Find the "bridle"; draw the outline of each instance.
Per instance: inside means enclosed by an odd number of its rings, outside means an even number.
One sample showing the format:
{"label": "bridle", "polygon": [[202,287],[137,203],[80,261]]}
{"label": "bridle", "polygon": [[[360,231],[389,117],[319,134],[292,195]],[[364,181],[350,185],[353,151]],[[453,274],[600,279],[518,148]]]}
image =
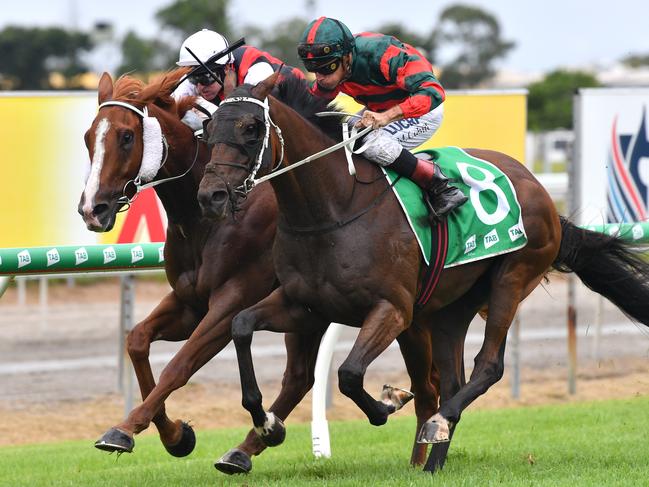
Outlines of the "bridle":
{"label": "bridle", "polygon": [[[244,197],[256,186],[260,183],[281,175],[302,165],[322,157],[344,147],[346,150],[350,167],[350,174],[353,174],[352,170],[351,153],[360,153],[366,149],[367,144],[360,148],[352,151],[349,147],[357,140],[372,130],[371,125],[358,132],[354,130],[352,134],[348,134],[346,123],[343,123],[343,141],[280,169],[279,167],[284,159],[284,141],[280,127],[270,118],[268,98],[261,101],[253,97],[241,96],[235,96],[222,100],[219,109],[226,104],[237,103],[251,103],[262,107],[264,111],[264,120],[265,130],[264,137],[255,160],[255,164],[250,168],[246,165],[230,163],[222,163],[214,162],[213,165],[234,167],[249,172],[248,176],[240,186],[234,189],[236,193]],[[262,164],[264,152],[269,145],[270,131],[271,126],[275,129],[281,146],[280,157],[268,174],[256,179],[256,175]],[[342,112],[320,112],[320,116],[338,116],[351,115]],[[234,144],[230,141],[223,141],[230,145]]]}
{"label": "bridle", "polygon": [[[117,201],[118,205],[127,205],[119,211],[126,211],[135,200],[141,191],[174,180],[181,178],[189,173],[195,164],[198,156],[199,148],[199,140],[195,137],[195,152],[193,160],[190,166],[186,171],[179,175],[161,179],[153,180],[159,171],[165,164],[169,155],[169,148],[168,143],[164,134],[161,130],[159,122],[155,117],[150,117],[146,106],[141,110],[135,106],[129,103],[121,101],[110,100],[100,104],[98,110],[106,106],[117,106],[128,109],[139,115],[142,120],[144,145],[148,143],[154,143],[157,141],[147,141],[148,132],[152,132],[159,131],[161,143],[163,148],[163,156],[160,161],[149,161],[145,160],[147,152],[145,146],[143,149],[143,158],[140,164],[140,169],[136,177],[127,181],[122,191],[122,195]],[[131,199],[127,194],[127,188],[131,184],[135,187],[135,193]],[[142,173],[145,167],[149,170],[147,174]]]}
{"label": "bridle", "polygon": [[277,169],[284,159],[284,141],[280,127],[274,122],[270,116],[268,98],[266,98],[262,101],[252,97],[238,96],[223,99],[219,108],[226,104],[245,102],[252,103],[262,108],[264,115],[264,124],[265,128],[263,140],[256,158],[255,163],[251,170],[245,165],[226,163],[215,163],[215,165],[223,165],[233,167],[241,168],[249,173],[242,185],[236,188],[235,191],[245,197],[261,180],[255,179],[257,173],[261,167],[265,150],[269,147],[270,133],[270,127],[273,127],[278,137],[280,144],[280,156],[277,162],[273,164],[270,172],[272,173]]}

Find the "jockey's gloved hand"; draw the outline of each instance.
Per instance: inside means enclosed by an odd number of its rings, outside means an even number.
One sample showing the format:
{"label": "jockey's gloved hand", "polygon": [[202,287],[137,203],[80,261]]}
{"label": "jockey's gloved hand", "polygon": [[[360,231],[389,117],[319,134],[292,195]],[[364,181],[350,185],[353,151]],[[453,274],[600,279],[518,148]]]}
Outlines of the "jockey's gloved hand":
{"label": "jockey's gloved hand", "polygon": [[203,128],[203,124],[204,116],[198,113],[194,110],[188,110],[182,118],[182,122],[188,126],[194,131],[198,130]]}

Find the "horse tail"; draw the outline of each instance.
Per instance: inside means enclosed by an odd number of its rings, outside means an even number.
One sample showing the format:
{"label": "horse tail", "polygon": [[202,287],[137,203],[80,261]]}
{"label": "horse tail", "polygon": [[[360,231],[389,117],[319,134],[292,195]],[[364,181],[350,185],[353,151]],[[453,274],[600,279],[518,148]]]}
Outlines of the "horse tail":
{"label": "horse tail", "polygon": [[559,253],[552,266],[556,270],[567,273],[574,272],[587,287],[607,298],[633,320],[649,326],[649,264],[638,250],[647,250],[647,245],[624,241],[617,236],[610,236],[602,233],[579,228],[564,217],[560,217],[562,232],[562,236]]}

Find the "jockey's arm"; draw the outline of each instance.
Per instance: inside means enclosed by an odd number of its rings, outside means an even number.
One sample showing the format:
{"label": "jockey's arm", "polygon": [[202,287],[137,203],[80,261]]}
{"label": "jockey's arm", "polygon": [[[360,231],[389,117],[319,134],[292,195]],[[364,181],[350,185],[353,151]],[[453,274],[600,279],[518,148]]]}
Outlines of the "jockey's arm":
{"label": "jockey's arm", "polygon": [[373,129],[378,129],[387,125],[393,121],[403,119],[403,112],[400,105],[396,105],[382,112],[375,112],[368,110],[364,111],[361,119],[356,123],[357,127],[363,127],[372,126]]}
{"label": "jockey's arm", "polygon": [[388,70],[390,80],[402,90],[408,93],[408,97],[399,104],[402,114],[402,118],[410,118],[419,117],[433,110],[443,103],[445,96],[445,91],[441,84],[434,75],[432,65],[416,50],[409,46],[401,49],[397,54],[392,56],[388,62],[391,69]]}
{"label": "jockey's arm", "polygon": [[270,76],[274,73],[274,69],[269,63],[263,62],[259,62],[254,64],[249,68],[247,73],[243,81],[244,83],[249,84],[256,85]]}

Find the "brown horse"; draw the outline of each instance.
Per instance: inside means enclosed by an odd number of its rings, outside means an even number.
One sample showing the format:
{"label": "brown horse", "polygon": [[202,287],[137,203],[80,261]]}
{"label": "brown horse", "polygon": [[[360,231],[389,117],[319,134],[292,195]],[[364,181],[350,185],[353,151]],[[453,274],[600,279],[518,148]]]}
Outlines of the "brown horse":
{"label": "brown horse", "polygon": [[[172,290],[149,315],[128,334],[127,345],[144,401],[122,422],[106,432],[94,446],[107,451],[131,452],[134,445],[133,437],[154,422],[167,451],[176,456],[187,456],[196,445],[193,430],[185,422],[171,420],[166,415],[164,402],[171,392],[183,386],[195,372],[231,341],[230,320],[238,312],[265,297],[277,285],[270,253],[276,227],[277,205],[271,187],[256,189],[237,210],[236,220],[213,222],[202,217],[196,197],[199,183],[209,156],[208,146],[197,140],[181,119],[192,103],[191,99],[175,102],[169,94],[184,71],[178,70],[147,86],[130,77],[122,77],[114,85],[108,73],[102,76],[98,91],[99,111],[84,138],[92,161],[91,172],[79,204],[79,211],[90,230],[101,232],[110,230],[114,225],[116,213],[133,197],[135,180],[142,171],[144,152],[153,152],[166,159],[155,176],[155,181],[184,175],[154,186],[168,216],[165,251],[165,270]],[[305,346],[301,336],[287,335],[286,342],[288,356],[282,391],[273,407],[279,417],[286,417],[311,387],[313,371],[317,350]],[[262,451],[265,446],[252,431],[243,443],[214,466],[229,473],[247,471],[251,468],[249,457]],[[187,341],[162,372],[156,385],[148,358],[151,342],[156,340]],[[145,149],[143,112],[146,106],[147,115],[158,120],[161,134]]]}
{"label": "brown horse", "polygon": [[[580,229],[558,215],[549,195],[523,164],[500,152],[472,149],[467,153],[494,164],[510,178],[519,199],[528,244],[519,250],[444,270],[429,302],[420,310],[414,307],[422,277],[422,260],[417,244],[395,197],[385,197],[387,183],[376,166],[357,158],[358,178],[374,184],[359,184],[347,174],[345,156],[339,151],[271,179],[279,207],[279,220],[273,255],[280,286],[262,301],[235,316],[231,327],[239,364],[244,407],[250,412],[256,432],[268,437],[284,438],[283,425],[263,409],[261,393],[256,382],[250,346],[254,330],[299,333],[317,338],[332,320],[361,328],[351,352],[338,371],[340,391],[354,401],[374,425],[384,424],[394,408],[372,398],[362,387],[367,366],[395,339],[399,341],[413,384],[418,432],[412,462],[424,463],[427,443],[435,444],[427,468],[432,470],[443,464],[450,439],[464,409],[502,377],[506,334],[520,302],[536,287],[550,268],[576,273],[589,286],[612,301],[634,319],[649,325],[649,266],[631,252],[621,240]],[[240,86],[222,104],[208,130],[213,153],[199,190],[199,200],[206,213],[225,215],[225,207],[250,188],[257,169],[267,173],[276,166],[286,167],[332,145],[333,141],[305,118],[324,108],[324,103],[299,101],[305,89],[294,88],[292,107],[268,96],[277,78],[272,76],[258,86]],[[465,383],[462,361],[463,340],[470,320],[481,310],[486,316],[485,339],[469,381]],[[265,137],[269,138],[274,160],[261,160]],[[439,411],[434,381],[438,373],[441,381]]]}

